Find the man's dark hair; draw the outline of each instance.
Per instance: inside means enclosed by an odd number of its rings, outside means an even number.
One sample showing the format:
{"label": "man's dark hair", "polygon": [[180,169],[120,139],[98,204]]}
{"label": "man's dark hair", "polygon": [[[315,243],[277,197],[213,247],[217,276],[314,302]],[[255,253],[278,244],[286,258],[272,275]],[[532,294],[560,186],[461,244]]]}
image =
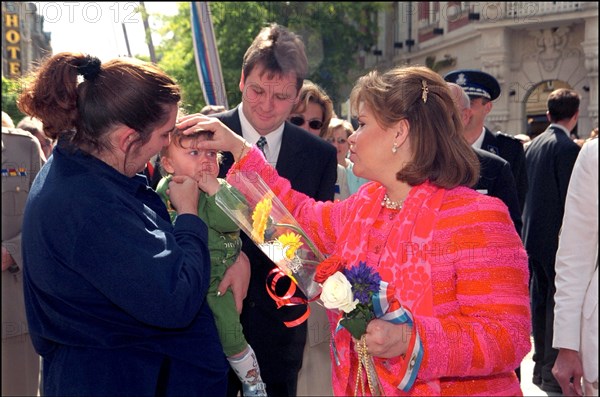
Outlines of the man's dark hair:
{"label": "man's dark hair", "polygon": [[293,72],[296,76],[296,90],[300,90],[307,75],[308,71],[308,62],[304,44],[299,36],[280,25],[274,23],[269,26],[262,29],[247,50],[244,56],[242,68],[245,80],[257,65],[264,66],[264,71],[270,75],[286,75]]}
{"label": "man's dark hair", "polygon": [[563,88],[554,91],[549,94],[547,102],[547,107],[551,122],[557,122],[570,119],[579,111],[580,97],[578,93],[572,90]]}

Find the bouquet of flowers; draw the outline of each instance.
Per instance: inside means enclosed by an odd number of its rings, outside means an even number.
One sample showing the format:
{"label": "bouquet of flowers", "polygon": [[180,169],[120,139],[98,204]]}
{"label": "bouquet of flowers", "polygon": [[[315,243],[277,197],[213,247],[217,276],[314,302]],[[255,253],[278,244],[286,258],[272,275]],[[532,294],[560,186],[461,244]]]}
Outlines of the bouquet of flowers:
{"label": "bouquet of flowers", "polygon": [[332,256],[318,266],[315,281],[322,283],[322,290],[320,298],[327,309],[340,310],[342,314],[340,325],[347,329],[355,339],[360,339],[365,334],[368,322],[375,318],[375,313],[373,308],[372,297],[380,290],[381,277],[363,262],[349,269],[345,269],[345,262]]}
{"label": "bouquet of flowers", "polygon": [[[243,193],[244,197],[231,193],[228,189],[220,189],[216,196],[216,203],[253,241],[263,252],[280,269],[280,275],[286,275],[298,286],[309,300],[317,298],[321,291],[321,286],[313,280],[317,265],[325,259],[294,218],[257,173],[253,172],[239,172],[234,174],[235,184]],[[294,293],[291,291],[284,295],[288,298]]]}
{"label": "bouquet of flowers", "polygon": [[[382,390],[372,357],[367,353],[365,337],[367,325],[372,320],[377,318],[397,324],[406,323],[413,326],[412,315],[402,307],[395,296],[393,287],[381,279],[380,275],[363,262],[348,268],[346,262],[336,256],[331,256],[318,265],[315,277],[315,281],[322,284],[321,300],[327,309],[339,311],[340,316],[336,333],[342,328],[347,329],[356,341],[355,345],[359,360],[355,388],[355,396],[360,385],[363,396],[365,392],[365,384],[362,377],[362,372],[366,373],[367,384],[372,395],[381,395]],[[414,328],[406,355],[408,359],[400,372],[394,375],[398,378],[397,387],[404,391],[409,391],[413,384],[423,356],[421,343],[416,328]],[[338,358],[334,343],[333,349],[336,362]]]}

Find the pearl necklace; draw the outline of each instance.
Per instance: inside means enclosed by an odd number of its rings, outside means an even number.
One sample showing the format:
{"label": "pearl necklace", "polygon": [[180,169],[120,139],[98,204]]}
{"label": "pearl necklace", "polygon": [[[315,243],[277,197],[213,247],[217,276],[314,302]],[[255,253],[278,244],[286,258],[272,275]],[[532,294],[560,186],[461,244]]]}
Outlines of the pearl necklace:
{"label": "pearl necklace", "polygon": [[390,209],[395,210],[399,210],[401,209],[403,205],[405,200],[404,199],[399,201],[392,201],[388,196],[386,192],[380,206]]}

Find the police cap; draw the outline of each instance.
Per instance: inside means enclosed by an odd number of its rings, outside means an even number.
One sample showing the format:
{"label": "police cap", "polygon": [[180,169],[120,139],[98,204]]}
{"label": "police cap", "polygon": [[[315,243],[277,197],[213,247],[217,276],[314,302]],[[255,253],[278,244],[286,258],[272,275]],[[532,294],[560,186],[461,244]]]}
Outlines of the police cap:
{"label": "police cap", "polygon": [[445,81],[459,84],[470,97],[483,97],[494,101],[500,94],[500,86],[497,80],[491,75],[480,70],[466,69],[461,69],[450,72],[444,76]]}

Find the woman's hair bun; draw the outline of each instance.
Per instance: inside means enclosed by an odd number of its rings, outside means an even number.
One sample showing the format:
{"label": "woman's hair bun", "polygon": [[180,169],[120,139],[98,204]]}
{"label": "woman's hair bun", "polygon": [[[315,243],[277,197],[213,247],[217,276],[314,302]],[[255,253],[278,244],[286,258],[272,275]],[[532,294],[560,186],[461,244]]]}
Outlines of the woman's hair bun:
{"label": "woman's hair bun", "polygon": [[78,73],[83,76],[85,80],[91,81],[95,79],[101,71],[101,62],[96,56],[86,55],[77,69]]}

